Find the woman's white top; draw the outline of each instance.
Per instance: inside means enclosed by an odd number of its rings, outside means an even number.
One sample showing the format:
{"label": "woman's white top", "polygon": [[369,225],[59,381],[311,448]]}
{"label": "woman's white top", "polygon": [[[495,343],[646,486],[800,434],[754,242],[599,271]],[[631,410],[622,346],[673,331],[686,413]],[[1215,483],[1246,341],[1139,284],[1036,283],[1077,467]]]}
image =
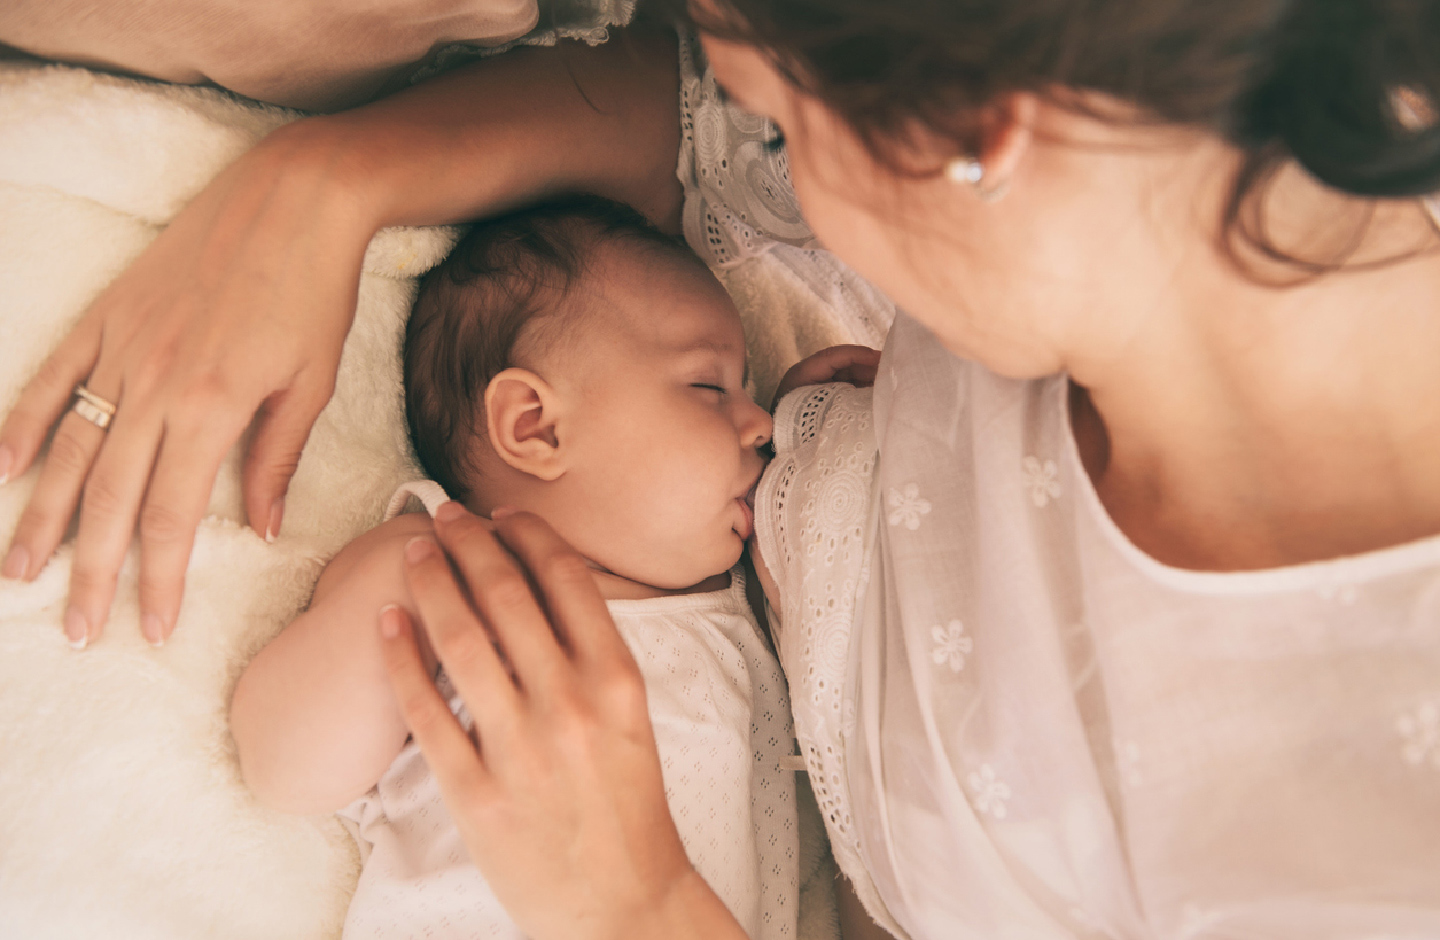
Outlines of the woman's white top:
{"label": "woman's white top", "polygon": [[[737,567],[724,591],[640,600],[611,600],[607,606],[642,673],[669,806],[690,860],[753,939],[784,940],[795,937],[799,886],[792,728],[783,676],[749,609],[741,569]],[[346,917],[344,938],[415,938],[431,940],[522,937],[473,863],[422,754],[411,740],[371,792],[342,812],[356,830],[364,865]],[[412,493],[432,512],[445,498],[437,486],[405,487],[392,505],[398,509]],[[465,727],[473,726],[468,713],[443,674],[438,683]]]}
{"label": "woman's white top", "polygon": [[[803,749],[838,860],[873,914],[894,932],[919,940],[1104,937],[1253,939],[1440,938],[1440,538],[1320,564],[1248,573],[1196,573],[1169,568],[1142,554],[1110,522],[1079,462],[1068,423],[1066,378],[1013,382],[949,355],[924,328],[898,315],[873,393],[836,385],[798,391],[781,403],[775,422],[777,457],[761,483],[756,514],[758,541],[784,597],[776,632]],[[722,104],[688,48],[681,58],[687,238],[713,265],[786,267],[864,341],[864,330],[888,323],[893,310],[812,240],[799,217],[781,155],[757,148],[766,126]]]}
{"label": "woman's white top", "polygon": [[922,327],[902,316],[891,333],[874,392],[833,385],[800,390],[783,400],[776,417],[776,457],[757,494],[757,537],[783,597],[775,635],[791,686],[797,731],[839,861],[880,919],[911,938],[1440,938],[1440,537],[1325,563],[1246,573],[1201,573],[1168,568],[1143,554],[1110,522],[1080,463],[1070,430],[1066,379],[1011,382],[951,355]]}

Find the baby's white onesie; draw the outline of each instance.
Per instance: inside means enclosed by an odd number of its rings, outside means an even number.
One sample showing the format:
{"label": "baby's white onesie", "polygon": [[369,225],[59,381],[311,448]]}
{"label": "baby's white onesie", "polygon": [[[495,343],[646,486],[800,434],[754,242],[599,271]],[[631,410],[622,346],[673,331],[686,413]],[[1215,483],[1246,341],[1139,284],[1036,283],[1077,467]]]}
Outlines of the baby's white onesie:
{"label": "baby's white onesie", "polygon": [[[793,738],[784,678],[746,602],[743,573],[736,567],[729,588],[715,592],[649,599],[608,601],[609,611],[642,671],[669,805],[689,858],[752,938],[794,938],[799,893],[794,773],[787,769]],[[422,755],[411,740],[372,791],[340,814],[354,823],[365,866],[348,910],[344,938],[522,938],[472,862]],[[413,492],[432,513],[445,496],[433,489],[407,488],[397,495],[397,510]],[[437,683],[466,728],[470,717],[443,673]]]}

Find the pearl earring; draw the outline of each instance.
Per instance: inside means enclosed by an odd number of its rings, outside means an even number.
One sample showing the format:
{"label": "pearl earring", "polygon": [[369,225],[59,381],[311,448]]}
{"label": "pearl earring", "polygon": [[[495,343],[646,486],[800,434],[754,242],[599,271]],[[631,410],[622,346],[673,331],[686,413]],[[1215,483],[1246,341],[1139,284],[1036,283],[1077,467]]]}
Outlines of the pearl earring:
{"label": "pearl earring", "polygon": [[947,162],[945,169],[945,175],[951,182],[960,183],[978,184],[984,177],[984,166],[978,159],[971,157],[955,157]]}
{"label": "pearl earring", "polygon": [[963,183],[971,185],[981,200],[987,203],[996,202],[1004,196],[1008,189],[1008,179],[990,186],[983,185],[986,174],[985,166],[978,158],[963,156],[953,158],[946,163],[944,173],[947,179],[955,183]]}

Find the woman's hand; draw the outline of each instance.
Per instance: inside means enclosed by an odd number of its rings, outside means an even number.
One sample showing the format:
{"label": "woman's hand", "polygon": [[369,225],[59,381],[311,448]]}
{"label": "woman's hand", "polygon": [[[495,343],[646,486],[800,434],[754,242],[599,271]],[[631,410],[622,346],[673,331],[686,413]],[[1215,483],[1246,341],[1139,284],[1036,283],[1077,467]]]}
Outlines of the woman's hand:
{"label": "woman's hand", "polygon": [[[222,461],[256,415],[243,482],[247,513],[255,531],[274,537],[281,523],[284,494],[313,422],[330,397],[345,336],[354,313],[361,260],[373,228],[360,221],[333,173],[320,161],[289,146],[283,130],[222,173],[96,300],[23,391],[0,431],[0,475],[15,476],[32,464],[52,427],[56,428],[47,459],[0,571],[8,578],[34,578],[56,549],[83,497],[65,628],[68,640],[78,648],[97,636],[106,620],[121,564],[138,522],[141,545],[140,600],[143,633],[153,645],[164,641],[175,624],[193,539]],[[107,432],[68,410],[80,383],[118,408]]]}
{"label": "woman's hand", "polygon": [[688,862],[668,809],[640,671],[615,628],[585,561],[537,517],[524,513],[500,517],[493,535],[482,522],[451,501],[436,515],[439,543],[419,537],[406,546],[408,580],[433,649],[475,719],[474,742],[466,735],[434,688],[418,656],[407,616],[394,607],[381,614],[386,661],[401,712],[432,769],[474,860],[515,922],[532,937],[743,937],[744,933]]}
{"label": "woman's hand", "polygon": [[836,382],[846,382],[859,387],[873,386],[882,352],[873,348],[856,345],[837,345],[820,350],[791,367],[782,378],[775,392],[774,401],[778,403],[789,392],[801,387]]}

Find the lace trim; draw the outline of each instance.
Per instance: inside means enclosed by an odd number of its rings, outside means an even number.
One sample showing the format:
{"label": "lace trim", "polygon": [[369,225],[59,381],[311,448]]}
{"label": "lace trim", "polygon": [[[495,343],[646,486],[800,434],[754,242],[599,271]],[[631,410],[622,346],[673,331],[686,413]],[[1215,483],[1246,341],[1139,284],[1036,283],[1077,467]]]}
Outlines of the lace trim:
{"label": "lace trim", "polygon": [[728,267],[766,251],[778,242],[809,248],[817,244],[802,216],[790,182],[788,158],[783,150],[772,150],[768,145],[775,132],[770,121],[722,101],[712,73],[705,66],[694,36],[682,31],[679,44],[681,142],[677,173],[685,191],[683,222],[686,240],[712,267]]}
{"label": "lace trim", "polygon": [[864,868],[851,809],[844,743],[856,723],[853,701],[847,701],[845,681],[856,605],[866,577],[866,523],[872,507],[871,490],[877,452],[873,434],[870,390],[841,385],[807,387],[784,397],[776,411],[776,457],[757,492],[757,524],[761,549],[780,587],[782,610],[774,627],[780,658],[790,683],[796,733],[838,865],[849,876],[871,916],[893,933],[901,935]]}

